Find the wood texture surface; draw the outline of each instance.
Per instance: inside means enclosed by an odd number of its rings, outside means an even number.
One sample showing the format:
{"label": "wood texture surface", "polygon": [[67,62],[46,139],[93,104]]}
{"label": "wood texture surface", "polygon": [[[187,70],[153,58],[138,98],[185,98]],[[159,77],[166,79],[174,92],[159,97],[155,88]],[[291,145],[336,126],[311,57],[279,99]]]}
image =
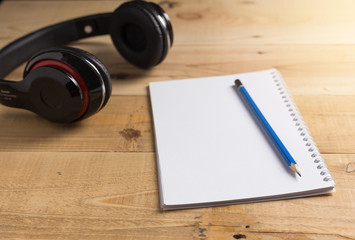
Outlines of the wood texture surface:
{"label": "wood texture surface", "polygon": [[[108,36],[95,37],[70,44],[89,51],[101,59],[109,69],[113,85],[113,94],[107,106],[99,113],[84,121],[69,125],[53,124],[29,112],[0,106],[0,239],[181,239],[291,239],[295,240],[314,239],[327,239],[334,240],[355,239],[355,41],[355,1],[297,1],[272,0],[268,1],[247,0],[197,1],[180,0],[176,1],[155,1],[167,11],[172,21],[175,35],[174,45],[162,65],[149,70],[138,69],[127,63],[115,50]],[[337,192],[330,195],[289,200],[165,212],[160,210],[151,111],[147,84],[153,81],[220,75],[260,70],[274,68],[280,70],[308,127],[336,182]],[[44,26],[75,17],[113,10],[124,1],[47,1],[21,1],[0,2],[0,47],[25,34]],[[12,80],[21,80],[23,65],[6,77]]]}

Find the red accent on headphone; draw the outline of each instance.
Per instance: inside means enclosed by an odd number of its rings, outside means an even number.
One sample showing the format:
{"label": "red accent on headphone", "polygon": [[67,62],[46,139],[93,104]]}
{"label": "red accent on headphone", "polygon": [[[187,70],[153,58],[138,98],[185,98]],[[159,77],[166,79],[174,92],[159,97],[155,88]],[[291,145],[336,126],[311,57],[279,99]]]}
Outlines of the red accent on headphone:
{"label": "red accent on headphone", "polygon": [[79,85],[82,91],[83,95],[83,108],[81,112],[76,119],[78,119],[82,117],[86,112],[88,108],[89,104],[89,93],[86,85],[83,79],[74,68],[64,63],[57,60],[49,59],[45,59],[47,60],[42,60],[33,65],[33,67],[29,70],[31,71],[37,68],[44,66],[50,66],[58,68],[70,74],[76,81]]}

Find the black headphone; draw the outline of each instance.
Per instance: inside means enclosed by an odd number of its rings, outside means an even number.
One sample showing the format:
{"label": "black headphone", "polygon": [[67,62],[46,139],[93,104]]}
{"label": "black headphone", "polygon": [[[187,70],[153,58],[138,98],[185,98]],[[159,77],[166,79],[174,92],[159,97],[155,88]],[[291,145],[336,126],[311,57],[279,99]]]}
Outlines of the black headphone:
{"label": "black headphone", "polygon": [[[166,57],[167,53],[173,42],[173,31],[169,17],[160,6],[154,3],[141,1],[131,1],[121,5],[114,12],[87,16],[70,20],[49,26],[28,34],[12,42],[0,50],[0,103],[10,107],[27,109],[51,121],[58,122],[71,122],[88,117],[101,110],[106,104],[110,97],[112,88],[110,76],[106,68],[101,61],[91,54],[80,49],[68,47],[52,48],[80,39],[99,35],[110,34],[115,47],[127,61],[141,68],[147,68],[157,65]],[[27,59],[30,59],[25,68],[22,81],[18,82],[2,80],[5,76]]]}

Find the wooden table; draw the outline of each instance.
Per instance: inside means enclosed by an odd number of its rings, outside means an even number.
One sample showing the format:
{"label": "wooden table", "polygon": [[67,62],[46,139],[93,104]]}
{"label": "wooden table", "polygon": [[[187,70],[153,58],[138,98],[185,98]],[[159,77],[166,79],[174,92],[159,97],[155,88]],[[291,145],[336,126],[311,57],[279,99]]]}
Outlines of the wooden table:
{"label": "wooden table", "polygon": [[[0,106],[0,239],[227,239],[355,239],[355,1],[289,1],[277,0],[261,1],[253,0],[195,1],[181,0],[159,2],[171,18],[175,33],[174,45],[167,58],[161,65],[148,71],[139,69],[129,64],[118,55],[107,36],[97,37],[70,44],[89,51],[100,58],[107,66],[112,76],[113,94],[107,106],[98,114],[81,122],[66,125],[51,123],[29,112]],[[221,75],[268,69],[274,67],[280,70],[336,182],[337,192],[330,195],[289,200],[165,212],[160,210],[151,112],[147,84],[152,81]],[[3,1],[0,5],[0,47],[28,32],[53,23],[79,16],[114,10],[122,1]],[[9,75],[7,79],[20,80],[23,69],[23,65]]]}

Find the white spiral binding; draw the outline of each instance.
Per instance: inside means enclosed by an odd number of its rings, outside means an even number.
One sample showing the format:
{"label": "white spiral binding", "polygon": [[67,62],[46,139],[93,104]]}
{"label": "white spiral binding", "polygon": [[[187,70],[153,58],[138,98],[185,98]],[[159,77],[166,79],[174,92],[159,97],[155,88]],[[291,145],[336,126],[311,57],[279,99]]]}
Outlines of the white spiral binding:
{"label": "white spiral binding", "polygon": [[310,134],[308,129],[295,103],[280,74],[276,71],[272,71],[271,74],[273,81],[277,88],[278,92],[279,92],[284,103],[290,113],[290,116],[294,122],[297,129],[300,133],[300,135],[305,144],[308,149],[310,156],[313,160],[314,164],[315,163],[320,175],[323,177],[323,181],[333,181],[333,180],[324,161],[321,156],[318,149],[315,144],[313,139]]}

